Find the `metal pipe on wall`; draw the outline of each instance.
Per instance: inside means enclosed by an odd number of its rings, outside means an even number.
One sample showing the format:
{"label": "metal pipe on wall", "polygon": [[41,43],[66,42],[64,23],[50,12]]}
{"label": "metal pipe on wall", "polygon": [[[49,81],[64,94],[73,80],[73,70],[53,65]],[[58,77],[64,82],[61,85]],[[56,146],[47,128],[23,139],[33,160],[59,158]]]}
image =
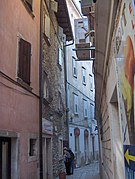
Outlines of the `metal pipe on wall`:
{"label": "metal pipe on wall", "polygon": [[42,31],[43,15],[43,0],[40,0],[40,47],[39,62],[39,179],[43,179],[43,162],[42,147],[42,108],[43,92],[42,77],[42,48],[43,50],[42,45],[42,38],[43,34]]}

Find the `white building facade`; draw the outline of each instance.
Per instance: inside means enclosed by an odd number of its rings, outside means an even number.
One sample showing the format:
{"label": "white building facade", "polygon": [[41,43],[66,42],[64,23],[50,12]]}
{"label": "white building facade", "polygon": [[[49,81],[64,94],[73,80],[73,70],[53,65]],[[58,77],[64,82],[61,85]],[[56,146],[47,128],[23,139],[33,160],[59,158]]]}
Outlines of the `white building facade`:
{"label": "white building facade", "polygon": [[[69,146],[75,154],[76,162],[76,166],[80,166],[86,164],[87,164],[93,160],[98,158],[98,150],[97,129],[96,123],[94,117],[94,77],[92,71],[92,61],[89,60],[85,61],[79,60],[76,54],[75,48],[75,44],[73,44],[66,47],[66,83],[67,105],[67,118],[69,126]],[[73,1],[67,1],[68,8],[70,8],[70,13],[69,11],[72,26],[74,35],[74,39],[75,37],[75,19],[79,19],[83,21],[79,8],[75,2]]]}

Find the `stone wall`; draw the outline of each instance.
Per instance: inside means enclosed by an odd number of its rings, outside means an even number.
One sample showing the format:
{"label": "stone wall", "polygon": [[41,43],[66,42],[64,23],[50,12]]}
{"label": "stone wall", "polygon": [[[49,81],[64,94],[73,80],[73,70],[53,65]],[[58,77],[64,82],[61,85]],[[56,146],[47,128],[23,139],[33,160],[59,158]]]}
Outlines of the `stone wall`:
{"label": "stone wall", "polygon": [[102,130],[101,134],[102,146],[102,167],[104,172],[107,176],[107,178],[112,178],[112,167],[111,150],[111,146],[110,129],[110,124],[108,111],[108,107],[107,102],[106,95],[104,92],[102,100],[102,105],[101,109],[102,113],[102,117],[101,122],[102,122],[101,126]]}
{"label": "stone wall", "polygon": [[[43,101],[43,117],[52,122],[53,122],[53,126],[52,147],[52,156],[53,162],[52,160],[53,166],[53,176],[56,177],[62,169],[63,171],[64,169],[63,155],[59,152],[63,152],[63,148],[60,149],[59,146],[60,138],[63,142],[68,140],[68,136],[66,120],[66,115],[65,98],[65,94],[64,63],[64,52],[63,55],[63,59],[61,67],[58,63],[58,49],[59,47],[63,48],[63,44],[60,42],[58,34],[58,25],[56,17],[54,13],[54,12],[49,9],[49,13],[47,10],[48,15],[50,18],[50,35],[49,44],[46,38],[43,33],[43,77],[46,72],[49,89],[49,96],[48,100]],[[61,100],[62,108],[63,109],[59,110],[59,92],[61,95]],[[46,11],[44,7],[44,12]]]}

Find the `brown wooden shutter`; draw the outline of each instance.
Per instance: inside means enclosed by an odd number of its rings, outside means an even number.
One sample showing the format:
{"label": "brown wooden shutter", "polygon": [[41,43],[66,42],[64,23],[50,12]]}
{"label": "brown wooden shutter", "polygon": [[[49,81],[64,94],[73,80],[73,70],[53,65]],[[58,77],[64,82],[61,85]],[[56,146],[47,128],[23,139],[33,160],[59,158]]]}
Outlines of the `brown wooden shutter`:
{"label": "brown wooden shutter", "polygon": [[30,72],[31,56],[31,44],[28,42],[22,39],[20,39],[19,46],[19,65],[18,76],[25,82],[30,85]]}
{"label": "brown wooden shutter", "polygon": [[20,39],[19,44],[19,59],[18,72],[18,78],[19,76],[22,80],[23,68],[22,70],[23,62],[23,43],[22,39]]}

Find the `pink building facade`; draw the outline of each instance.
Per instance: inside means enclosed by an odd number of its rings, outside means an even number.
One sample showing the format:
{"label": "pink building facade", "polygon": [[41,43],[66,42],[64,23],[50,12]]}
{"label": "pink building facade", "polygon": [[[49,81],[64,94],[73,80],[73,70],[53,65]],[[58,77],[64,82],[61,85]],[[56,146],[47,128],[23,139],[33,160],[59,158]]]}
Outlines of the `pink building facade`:
{"label": "pink building facade", "polygon": [[13,0],[15,1],[10,0],[8,1],[0,1],[0,47],[1,51],[0,56],[0,178],[13,179],[18,179],[16,178],[25,179],[34,179],[38,178],[38,148],[39,114],[39,45],[39,36],[40,14],[40,0],[29,1],[31,0]]}

